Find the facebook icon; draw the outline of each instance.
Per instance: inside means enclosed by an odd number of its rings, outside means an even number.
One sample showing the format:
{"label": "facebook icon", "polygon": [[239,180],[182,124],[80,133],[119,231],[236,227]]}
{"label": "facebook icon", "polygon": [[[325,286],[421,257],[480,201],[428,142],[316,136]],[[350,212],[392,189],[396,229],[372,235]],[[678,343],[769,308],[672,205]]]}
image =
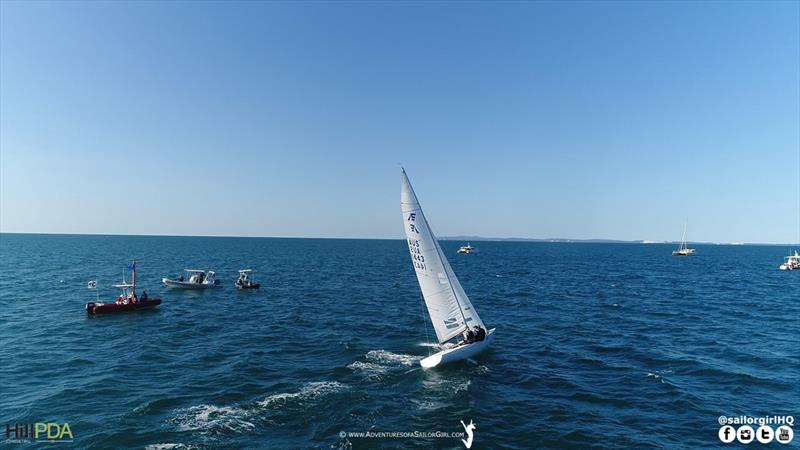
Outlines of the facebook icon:
{"label": "facebook icon", "polygon": [[730,443],[736,438],[736,434],[733,427],[729,425],[725,425],[719,429],[718,435],[720,440],[724,443]]}

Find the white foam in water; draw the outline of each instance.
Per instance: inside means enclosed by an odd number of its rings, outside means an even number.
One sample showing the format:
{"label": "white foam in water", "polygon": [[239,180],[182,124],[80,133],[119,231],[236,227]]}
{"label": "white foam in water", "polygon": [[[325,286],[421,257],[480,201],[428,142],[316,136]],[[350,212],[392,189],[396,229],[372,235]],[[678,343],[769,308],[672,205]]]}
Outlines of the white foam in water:
{"label": "white foam in water", "polygon": [[420,343],[417,345],[424,347],[436,348],[438,349],[440,347],[439,344],[427,342],[422,342],[424,343]]}
{"label": "white foam in water", "polygon": [[[185,409],[170,421],[178,425],[178,431],[189,431],[212,432],[218,430],[225,430],[237,432],[245,432],[255,428],[255,424],[249,421],[250,417],[258,413],[258,410],[227,406],[199,405]],[[268,407],[274,404],[282,404],[288,401],[299,401],[312,399],[346,389],[347,385],[333,381],[324,381],[306,383],[295,393],[282,393],[269,396],[257,403],[261,406]],[[158,447],[163,449],[184,447]],[[161,445],[174,445],[172,444],[157,444]]]}
{"label": "white foam in water", "polygon": [[179,415],[171,420],[178,425],[178,431],[211,431],[217,429],[223,429],[237,432],[242,431],[246,431],[255,428],[254,424],[246,420],[249,413],[241,408],[229,407],[220,407],[212,405],[198,405],[186,409],[184,413]]}
{"label": "white foam in water", "polygon": [[304,400],[316,398],[333,393],[342,391],[347,388],[347,385],[334,381],[324,381],[320,382],[311,382],[302,386],[299,391],[292,393],[283,393],[271,395],[257,403],[264,407],[268,407],[274,404],[298,400]]}
{"label": "white foam in water", "polygon": [[371,350],[366,355],[366,361],[356,361],[347,366],[351,370],[362,373],[368,378],[378,378],[392,369],[407,366],[414,366],[421,358],[420,356],[394,353],[384,350]]}
{"label": "white foam in water", "polygon": [[369,360],[385,364],[388,363],[397,363],[408,366],[412,366],[422,358],[416,355],[398,354],[383,350],[372,350],[367,353],[366,358]]}
{"label": "white foam in water", "polygon": [[146,446],[144,450],[178,450],[191,449],[195,447],[186,446],[185,444],[177,443],[160,443],[158,444],[151,444]]}
{"label": "white foam in water", "polygon": [[666,382],[664,378],[663,377],[664,374],[668,374],[673,372],[671,370],[667,370],[659,373],[658,372],[654,373],[650,372],[646,374],[648,378],[653,378],[660,381],[661,383],[665,383]]}
{"label": "white foam in water", "polygon": [[376,363],[363,361],[356,361],[346,367],[352,370],[357,371],[366,372],[372,375],[378,375],[386,372],[390,369],[388,366]]}
{"label": "white foam in water", "polygon": [[466,382],[456,385],[453,391],[454,394],[459,392],[468,390],[468,389],[471,384],[471,380],[467,379]]}

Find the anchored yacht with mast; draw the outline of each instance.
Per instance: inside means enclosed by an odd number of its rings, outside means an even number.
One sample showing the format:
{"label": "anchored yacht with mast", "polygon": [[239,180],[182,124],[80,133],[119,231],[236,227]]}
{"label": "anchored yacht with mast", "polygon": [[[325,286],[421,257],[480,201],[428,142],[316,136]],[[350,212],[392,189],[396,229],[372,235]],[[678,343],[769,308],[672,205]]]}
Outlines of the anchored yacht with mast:
{"label": "anchored yacht with mast", "polygon": [[672,252],[672,256],[690,256],[696,254],[696,249],[687,247],[686,237],[687,226],[685,222],[682,239],[678,249]]}

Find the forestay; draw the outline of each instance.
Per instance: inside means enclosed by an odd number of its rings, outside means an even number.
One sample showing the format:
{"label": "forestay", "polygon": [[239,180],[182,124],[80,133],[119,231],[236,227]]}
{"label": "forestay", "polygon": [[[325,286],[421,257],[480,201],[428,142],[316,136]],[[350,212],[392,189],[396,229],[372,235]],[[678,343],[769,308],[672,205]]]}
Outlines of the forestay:
{"label": "forestay", "polygon": [[401,185],[401,207],[407,241],[413,264],[424,299],[439,342],[444,343],[460,333],[468,326],[480,325],[485,328],[456,277],[442,251],[426,219],[416,196],[405,172],[403,170]]}

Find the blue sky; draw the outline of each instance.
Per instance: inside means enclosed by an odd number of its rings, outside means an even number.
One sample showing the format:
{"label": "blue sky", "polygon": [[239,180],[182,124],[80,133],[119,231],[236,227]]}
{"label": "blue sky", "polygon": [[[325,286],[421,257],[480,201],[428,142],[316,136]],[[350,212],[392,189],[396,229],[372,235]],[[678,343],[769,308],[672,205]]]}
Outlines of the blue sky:
{"label": "blue sky", "polygon": [[626,2],[404,3],[20,2],[0,3],[0,231],[35,232],[398,238],[403,235],[399,204],[400,163],[405,166],[436,234],[497,236],[677,240],[688,218],[690,239],[731,242],[800,242],[800,2]]}

